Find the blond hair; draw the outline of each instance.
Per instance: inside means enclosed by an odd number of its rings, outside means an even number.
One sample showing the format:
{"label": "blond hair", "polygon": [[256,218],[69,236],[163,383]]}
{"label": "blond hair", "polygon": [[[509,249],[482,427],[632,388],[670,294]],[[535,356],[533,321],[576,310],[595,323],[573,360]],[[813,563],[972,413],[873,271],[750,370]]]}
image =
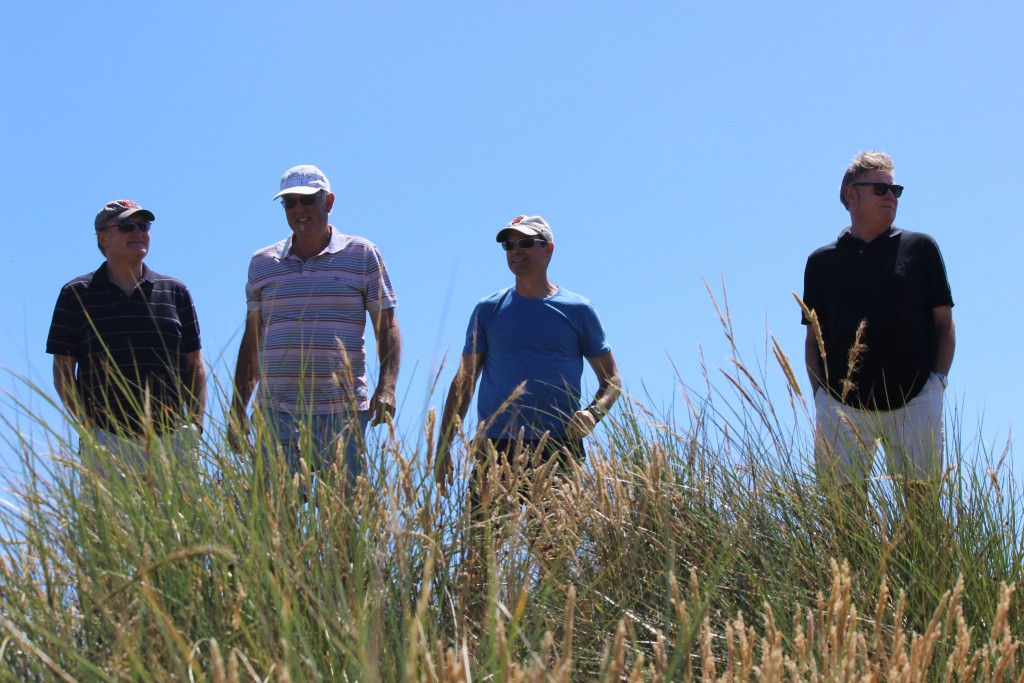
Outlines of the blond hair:
{"label": "blond hair", "polygon": [[887,153],[871,150],[873,151],[863,151],[854,158],[851,164],[844,174],[839,193],[840,200],[844,207],[848,208],[845,193],[846,188],[851,184],[857,181],[870,171],[882,171],[894,173],[894,166],[891,158]]}

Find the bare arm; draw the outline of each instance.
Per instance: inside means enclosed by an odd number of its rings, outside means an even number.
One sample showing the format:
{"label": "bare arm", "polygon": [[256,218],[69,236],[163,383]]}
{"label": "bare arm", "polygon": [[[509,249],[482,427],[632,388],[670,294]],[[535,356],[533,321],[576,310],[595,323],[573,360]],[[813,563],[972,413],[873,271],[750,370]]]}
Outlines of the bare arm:
{"label": "bare arm", "polygon": [[824,388],[824,373],[821,356],[816,336],[812,325],[807,325],[805,344],[805,360],[806,368],[813,396],[819,387]]}
{"label": "bare arm", "polygon": [[77,394],[75,379],[76,358],[72,356],[54,354],[53,360],[53,378],[54,386],[63,405],[69,414],[76,420],[81,419],[80,411],[82,407]]}
{"label": "bare arm", "polygon": [[621,393],[621,381],[613,355],[610,351],[599,356],[587,359],[598,379],[599,385],[593,400],[587,407],[574,413],[567,426],[567,436],[572,439],[580,439],[591,433],[600,419],[609,412]]}
{"label": "bare arm", "polygon": [[951,306],[939,306],[933,308],[933,316],[937,337],[936,357],[934,371],[943,375],[948,374],[951,367],[955,351],[956,340],[955,333],[955,327]]}
{"label": "bare arm", "polygon": [[[258,311],[248,313],[245,324],[245,328],[239,350],[234,379],[234,389],[229,419],[232,427],[229,431],[229,435],[236,436],[247,427],[246,408],[258,381],[258,355],[262,332],[262,319],[260,313]],[[238,447],[237,442],[231,445]]]}
{"label": "bare arm", "polygon": [[464,420],[475,391],[475,387],[483,368],[486,357],[485,353],[465,354],[461,356],[459,368],[451,384],[445,403],[441,422],[435,470],[435,477],[444,492],[451,481],[452,460],[451,455],[451,448],[456,429],[456,417],[459,424]]}
{"label": "bare arm", "polygon": [[393,418],[396,410],[396,401],[395,394],[401,354],[401,339],[400,330],[395,315],[394,308],[388,308],[371,315],[380,366],[380,376],[370,403],[371,424],[379,425]]}
{"label": "bare arm", "polygon": [[207,381],[205,368],[200,349],[186,354],[185,360],[185,376],[187,393],[185,398],[190,417],[193,423],[201,428],[205,411],[206,401],[206,389]]}

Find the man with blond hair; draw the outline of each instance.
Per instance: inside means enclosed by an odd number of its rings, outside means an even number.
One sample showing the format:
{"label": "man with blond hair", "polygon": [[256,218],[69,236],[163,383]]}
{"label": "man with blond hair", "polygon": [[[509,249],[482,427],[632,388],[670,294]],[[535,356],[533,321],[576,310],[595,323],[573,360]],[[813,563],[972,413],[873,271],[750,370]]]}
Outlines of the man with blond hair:
{"label": "man with blond hair", "polygon": [[818,479],[857,491],[860,501],[879,441],[885,449],[889,473],[915,490],[941,477],[943,452],[943,396],[955,349],[953,302],[943,260],[935,241],[926,234],[903,230],[893,225],[904,187],[894,184],[894,166],[889,155],[871,150],[858,155],[843,176],[839,196],[852,221],[836,241],[813,252],[807,260],[804,278],[805,361],[814,395],[816,422],[815,457]]}

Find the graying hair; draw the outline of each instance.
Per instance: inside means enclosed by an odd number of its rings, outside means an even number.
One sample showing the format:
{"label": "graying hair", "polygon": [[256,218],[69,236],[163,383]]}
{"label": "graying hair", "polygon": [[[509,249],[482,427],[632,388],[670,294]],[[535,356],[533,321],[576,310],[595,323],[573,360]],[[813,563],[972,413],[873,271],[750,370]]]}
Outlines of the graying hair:
{"label": "graying hair", "polygon": [[871,150],[862,152],[855,157],[845,173],[840,187],[839,198],[844,207],[848,208],[845,193],[846,188],[851,184],[857,181],[869,172],[877,170],[893,173],[894,167],[891,157],[883,152]]}

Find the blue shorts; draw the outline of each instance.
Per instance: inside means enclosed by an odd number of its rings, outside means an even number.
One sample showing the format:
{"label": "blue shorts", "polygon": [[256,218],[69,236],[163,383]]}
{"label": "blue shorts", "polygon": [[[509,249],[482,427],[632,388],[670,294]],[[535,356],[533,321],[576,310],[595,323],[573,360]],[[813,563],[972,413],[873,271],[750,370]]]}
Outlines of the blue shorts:
{"label": "blue shorts", "polygon": [[[344,453],[343,466],[349,485],[354,486],[363,468],[362,460],[366,450],[364,436],[368,421],[368,411],[360,411],[353,415],[349,413],[295,416],[289,413],[272,409],[264,409],[267,427],[278,439],[284,454],[289,473],[293,475],[300,471],[300,459],[305,459],[310,470],[314,472],[332,467],[339,451]],[[265,456],[274,444],[274,440],[264,440],[261,449]]]}

